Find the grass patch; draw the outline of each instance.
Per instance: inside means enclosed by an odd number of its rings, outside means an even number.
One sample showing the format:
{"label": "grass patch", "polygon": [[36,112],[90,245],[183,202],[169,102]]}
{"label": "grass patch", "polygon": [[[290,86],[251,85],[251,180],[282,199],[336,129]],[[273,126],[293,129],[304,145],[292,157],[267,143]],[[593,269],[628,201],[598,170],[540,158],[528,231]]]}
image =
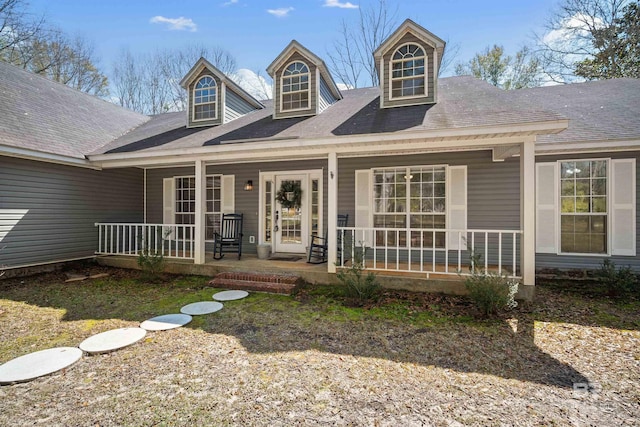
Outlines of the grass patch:
{"label": "grass patch", "polygon": [[[478,424],[490,424],[499,416],[507,424],[567,425],[580,416],[579,423],[624,425],[624,419],[610,419],[636,406],[640,385],[634,371],[629,368],[629,355],[640,361],[636,343],[640,340],[640,308],[637,301],[614,301],[540,287],[536,302],[523,304],[504,317],[479,321],[475,307],[464,297],[385,290],[378,300],[362,307],[346,307],[341,287],[301,285],[293,297],[253,292],[244,300],[224,302],[225,309],[207,316],[198,316],[185,328],[149,334],[137,344],[107,356],[86,357],[67,372],[16,387],[6,386],[0,425],[16,419],[28,425],[43,419],[54,425],[80,425],[89,420],[112,425],[186,424],[195,425],[239,424],[282,424],[294,412],[299,419],[316,419],[328,424],[375,424],[386,420],[398,425],[427,423],[447,425],[453,410],[457,419],[478,420]],[[178,312],[183,305],[202,300],[209,301],[217,290],[208,286],[208,278],[189,276],[168,276],[156,283],[139,282],[135,273],[113,269],[108,278],[65,283],[64,276],[48,275],[0,281],[0,363],[30,352],[59,345],[75,346],[92,334],[119,327],[134,326],[151,316]],[[597,402],[574,398],[572,383],[589,381],[607,378]],[[436,408],[446,408],[423,419],[424,412],[407,413],[407,408]],[[33,406],[35,400],[57,404]],[[384,412],[385,420],[375,418]]]}

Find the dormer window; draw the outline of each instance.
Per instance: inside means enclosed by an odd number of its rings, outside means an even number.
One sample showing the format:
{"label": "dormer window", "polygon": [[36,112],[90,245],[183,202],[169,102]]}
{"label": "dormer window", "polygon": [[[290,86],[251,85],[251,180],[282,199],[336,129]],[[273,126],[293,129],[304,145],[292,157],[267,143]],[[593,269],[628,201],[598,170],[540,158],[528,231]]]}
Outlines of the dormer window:
{"label": "dormer window", "polygon": [[281,85],[282,89],[281,102],[281,111],[286,111],[305,110],[310,108],[310,74],[308,66],[305,63],[296,61],[287,66],[282,75]]}
{"label": "dormer window", "polygon": [[194,87],[193,98],[193,121],[197,121],[213,119],[217,119],[217,94],[218,92],[215,80],[212,76],[204,76],[198,80]]}
{"label": "dormer window", "polygon": [[420,46],[416,44],[409,43],[401,46],[394,52],[391,61],[391,74],[390,99],[417,97],[421,97],[427,95],[426,90],[426,66],[425,68],[426,57],[424,49]]}

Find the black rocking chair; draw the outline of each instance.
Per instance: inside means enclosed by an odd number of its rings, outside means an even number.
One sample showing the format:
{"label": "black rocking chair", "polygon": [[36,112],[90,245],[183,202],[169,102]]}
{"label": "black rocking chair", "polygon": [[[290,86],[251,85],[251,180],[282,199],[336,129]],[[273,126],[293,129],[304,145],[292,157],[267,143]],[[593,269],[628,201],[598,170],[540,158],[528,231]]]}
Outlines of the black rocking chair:
{"label": "black rocking chair", "polygon": [[242,251],[243,223],[243,214],[223,214],[221,222],[221,233],[214,232],[214,251],[213,258],[217,260],[224,258],[224,253],[238,253],[238,259],[240,259]]}
{"label": "black rocking chair", "polygon": [[[319,264],[327,262],[328,254],[328,240],[326,232],[324,238],[313,234],[311,237],[311,242],[309,248],[308,259],[307,263]],[[339,214],[337,220],[337,227],[347,227],[349,214]],[[342,238],[342,233],[338,233],[337,239],[338,245],[338,258],[340,258]]]}

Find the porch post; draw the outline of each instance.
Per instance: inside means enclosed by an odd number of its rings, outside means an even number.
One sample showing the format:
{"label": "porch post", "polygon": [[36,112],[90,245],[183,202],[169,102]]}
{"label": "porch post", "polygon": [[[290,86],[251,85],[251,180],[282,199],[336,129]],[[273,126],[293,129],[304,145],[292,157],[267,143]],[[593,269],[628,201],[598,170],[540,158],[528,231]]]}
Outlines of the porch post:
{"label": "porch post", "polygon": [[522,282],[525,287],[522,291],[523,297],[528,298],[533,296],[533,288],[527,288],[535,285],[535,185],[535,139],[528,140],[521,144],[520,155],[520,223],[523,233],[521,243],[521,262]]}
{"label": "porch post", "polygon": [[195,231],[194,242],[194,264],[205,264],[205,212],[206,190],[206,167],[203,160],[196,160],[195,163]]}
{"label": "porch post", "polygon": [[328,234],[328,273],[336,273],[336,267],[335,263],[337,254],[337,230],[338,188],[337,182],[338,178],[338,166],[337,155],[334,151],[328,154],[328,174],[327,178],[328,182],[328,194],[327,198],[328,212],[327,226]]}

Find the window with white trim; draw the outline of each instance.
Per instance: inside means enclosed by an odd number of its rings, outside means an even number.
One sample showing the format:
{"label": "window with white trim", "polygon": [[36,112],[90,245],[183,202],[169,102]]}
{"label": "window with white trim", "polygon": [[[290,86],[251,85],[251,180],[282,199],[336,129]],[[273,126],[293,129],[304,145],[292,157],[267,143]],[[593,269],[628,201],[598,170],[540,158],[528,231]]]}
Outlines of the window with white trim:
{"label": "window with white trim", "polygon": [[[175,177],[175,224],[195,224],[195,197],[196,193],[194,176],[189,176],[185,177]],[[220,232],[221,214],[221,181],[222,175],[206,175],[205,228],[205,240],[213,240],[214,232]]]}
{"label": "window with white trim", "polygon": [[[376,246],[398,246],[403,247],[410,246],[416,248],[445,248],[445,232],[435,231],[446,227],[446,166],[413,166],[409,167],[377,169],[373,169],[374,200],[373,227],[378,228],[397,228],[406,230],[375,231]],[[407,229],[426,229],[429,231],[410,231],[409,242],[407,240]]]}
{"label": "window with white trim", "polygon": [[281,84],[281,111],[287,111],[304,110],[310,108],[310,74],[308,66],[302,62],[296,61],[287,66],[282,75]]}
{"label": "window with white trim", "polygon": [[198,80],[194,87],[193,94],[193,120],[195,121],[213,119],[217,118],[217,88],[215,80],[210,76],[204,76]]}
{"label": "window with white trim", "polygon": [[221,181],[222,175],[211,175],[206,177],[206,199],[205,228],[205,240],[213,240],[215,232],[220,232],[220,227],[222,214],[221,203]]}
{"label": "window with white trim", "polygon": [[560,162],[560,222],[561,238],[560,247],[562,253],[575,253],[606,254],[608,250],[608,197],[607,193],[608,167],[608,160],[594,160],[564,161]]}
{"label": "window with white trim", "polygon": [[409,43],[399,47],[392,56],[391,63],[390,99],[409,97],[417,97],[426,95],[426,68],[425,66],[427,57],[423,48],[417,44]]}
{"label": "window with white trim", "polygon": [[175,224],[195,224],[195,177],[175,177]]}

